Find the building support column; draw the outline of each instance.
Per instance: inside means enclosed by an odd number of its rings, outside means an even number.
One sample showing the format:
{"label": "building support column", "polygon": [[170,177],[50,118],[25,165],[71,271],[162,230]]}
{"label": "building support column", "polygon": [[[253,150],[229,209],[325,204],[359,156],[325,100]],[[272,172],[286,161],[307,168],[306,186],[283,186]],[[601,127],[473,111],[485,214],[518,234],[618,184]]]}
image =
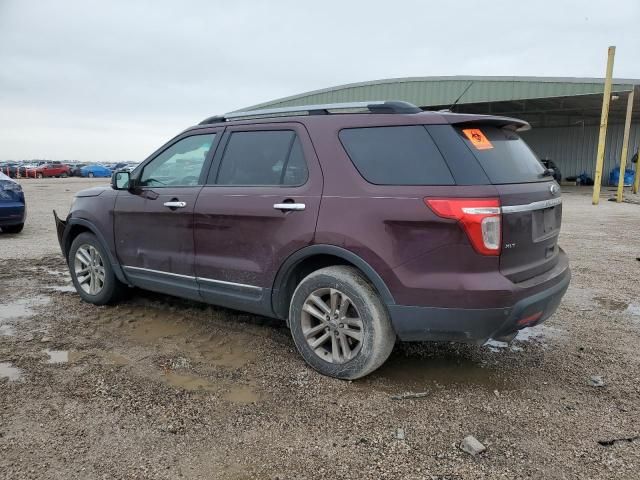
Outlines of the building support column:
{"label": "building support column", "polygon": [[631,122],[633,105],[634,93],[635,88],[629,92],[627,100],[627,105],[625,122],[623,138],[623,142],[620,165],[620,172],[617,190],[616,201],[619,203],[623,201],[624,177],[627,161],[629,137]]}
{"label": "building support column", "polygon": [[600,128],[595,171],[592,202],[593,205],[598,205],[602,179],[602,172],[604,160],[606,136],[608,123],[609,106],[611,97],[613,68],[615,53],[615,46],[608,47],[608,56],[604,89],[602,110],[601,115]]}

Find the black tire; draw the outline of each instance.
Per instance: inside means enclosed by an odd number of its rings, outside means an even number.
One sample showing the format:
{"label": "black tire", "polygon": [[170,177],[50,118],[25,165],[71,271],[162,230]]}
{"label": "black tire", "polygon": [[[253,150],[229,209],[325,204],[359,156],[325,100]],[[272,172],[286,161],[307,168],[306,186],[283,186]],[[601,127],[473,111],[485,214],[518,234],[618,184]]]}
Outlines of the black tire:
{"label": "black tire", "polygon": [[89,172],[88,175],[89,178],[94,178],[94,174],[91,172]]}
{"label": "black tire", "polygon": [[[121,299],[127,287],[117,279],[114,272],[105,249],[93,233],[85,232],[78,235],[73,241],[70,248],[68,258],[68,264],[71,277],[75,288],[78,293],[84,301],[97,305],[111,304],[116,302]],[[102,265],[104,269],[104,282],[100,291],[96,294],[92,294],[84,290],[81,286],[76,275],[75,262],[77,251],[84,246],[90,246],[96,249],[102,259]]]}
{"label": "black tire", "polygon": [[[354,267],[340,265],[323,268],[312,273],[302,280],[294,292],[290,306],[289,321],[293,339],[298,350],[307,363],[321,374],[341,379],[357,379],[365,376],[377,369],[386,361],[394,347],[396,336],[387,311],[378,294],[362,274]],[[341,363],[333,363],[324,359],[309,345],[303,333],[303,306],[311,294],[328,288],[337,290],[348,297],[362,323],[362,339],[358,350],[353,357]],[[321,322],[316,320],[318,328]]]}
{"label": "black tire", "polygon": [[24,226],[24,223],[20,223],[22,224],[7,226],[1,227],[3,233],[8,233],[15,234],[19,233],[23,230]]}

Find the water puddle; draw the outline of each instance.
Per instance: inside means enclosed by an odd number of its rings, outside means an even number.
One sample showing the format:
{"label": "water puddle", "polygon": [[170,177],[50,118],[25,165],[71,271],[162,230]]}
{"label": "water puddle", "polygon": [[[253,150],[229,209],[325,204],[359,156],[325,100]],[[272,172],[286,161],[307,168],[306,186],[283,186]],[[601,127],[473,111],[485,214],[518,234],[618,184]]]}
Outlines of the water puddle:
{"label": "water puddle", "polygon": [[640,303],[632,303],[630,304],[629,304],[626,310],[626,313],[636,316],[640,316]]}
{"label": "water puddle", "polygon": [[604,297],[597,296],[593,299],[603,308],[613,311],[623,311],[628,308],[628,304],[625,302]]}
{"label": "water puddle", "polygon": [[506,381],[495,371],[469,359],[451,356],[432,358],[395,357],[390,358],[383,366],[360,383],[372,385],[386,391],[394,392],[412,390],[419,391],[428,390],[432,387],[458,385],[479,386],[489,390],[504,389]]}
{"label": "water puddle", "polygon": [[223,396],[223,398],[233,403],[247,404],[251,403],[255,403],[259,401],[259,396],[251,387],[247,386],[236,386],[238,387],[233,387],[227,392]]}
{"label": "water puddle", "polygon": [[234,333],[234,339],[216,343],[214,342],[202,343],[197,348],[200,355],[208,362],[214,365],[231,368],[239,368],[256,359],[256,351],[248,349],[248,340],[237,338],[240,334]]}
{"label": "water puddle", "polygon": [[100,352],[100,356],[105,360],[107,364],[122,366],[127,365],[131,362],[127,357],[114,352]]}
{"label": "water puddle", "polygon": [[57,364],[73,362],[81,358],[82,354],[78,352],[63,350],[55,350],[45,349],[42,353],[46,353],[49,357],[46,363],[51,364]]}
{"label": "water puddle", "polygon": [[75,287],[71,284],[72,285],[61,285],[51,286],[47,287],[48,290],[53,291],[67,293],[76,293],[76,291]]}
{"label": "water puddle", "polygon": [[16,334],[16,330],[14,326],[7,324],[0,324],[0,336],[15,336]]}
{"label": "water puddle", "polygon": [[50,301],[49,297],[40,296],[38,297],[19,299],[13,302],[0,304],[0,323],[4,323],[6,321],[29,317],[34,315],[33,308],[40,306],[45,305]]}
{"label": "water puddle", "polygon": [[219,391],[219,386],[204,378],[196,376],[184,374],[180,374],[173,372],[166,372],[163,376],[167,383],[172,386],[189,391]]}
{"label": "water puddle", "polygon": [[11,363],[5,362],[0,362],[0,379],[6,378],[10,381],[21,381],[24,376],[22,369],[15,367]]}
{"label": "water puddle", "polygon": [[123,319],[134,320],[134,321],[126,324],[129,326],[129,335],[139,342],[152,342],[167,337],[181,336],[187,333],[190,329],[189,325],[175,316],[171,317],[167,315],[156,312],[142,312],[142,313],[132,317],[123,316]]}

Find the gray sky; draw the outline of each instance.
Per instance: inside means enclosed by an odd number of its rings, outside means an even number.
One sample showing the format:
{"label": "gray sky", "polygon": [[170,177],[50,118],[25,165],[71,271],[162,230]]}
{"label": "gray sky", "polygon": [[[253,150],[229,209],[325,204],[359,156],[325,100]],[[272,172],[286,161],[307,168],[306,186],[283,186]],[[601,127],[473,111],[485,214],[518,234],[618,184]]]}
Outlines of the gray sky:
{"label": "gray sky", "polygon": [[46,158],[100,161],[141,160],[174,135],[208,116],[305,91],[354,82],[405,76],[464,75],[604,76],[607,45],[617,45],[614,77],[640,78],[640,1],[618,0],[614,8],[606,1],[452,1],[448,2],[388,0],[254,1],[79,1],[0,0],[0,159]]}

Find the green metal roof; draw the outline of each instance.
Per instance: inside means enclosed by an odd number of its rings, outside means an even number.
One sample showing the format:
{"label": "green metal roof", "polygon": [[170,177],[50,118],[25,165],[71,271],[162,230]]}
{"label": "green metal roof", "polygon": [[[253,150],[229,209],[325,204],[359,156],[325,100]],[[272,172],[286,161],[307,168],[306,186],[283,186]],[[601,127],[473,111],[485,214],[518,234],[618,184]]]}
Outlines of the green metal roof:
{"label": "green metal roof", "polygon": [[[604,87],[604,78],[525,77],[447,76],[449,77],[419,77],[388,79],[343,85],[309,92],[283,98],[244,108],[242,110],[271,107],[281,107],[301,105],[376,100],[403,100],[421,107],[446,106],[454,102],[471,83],[470,87],[458,103],[459,105],[476,103],[510,101],[602,94]],[[617,92],[628,91],[640,84],[640,79],[614,79],[612,91]]]}

